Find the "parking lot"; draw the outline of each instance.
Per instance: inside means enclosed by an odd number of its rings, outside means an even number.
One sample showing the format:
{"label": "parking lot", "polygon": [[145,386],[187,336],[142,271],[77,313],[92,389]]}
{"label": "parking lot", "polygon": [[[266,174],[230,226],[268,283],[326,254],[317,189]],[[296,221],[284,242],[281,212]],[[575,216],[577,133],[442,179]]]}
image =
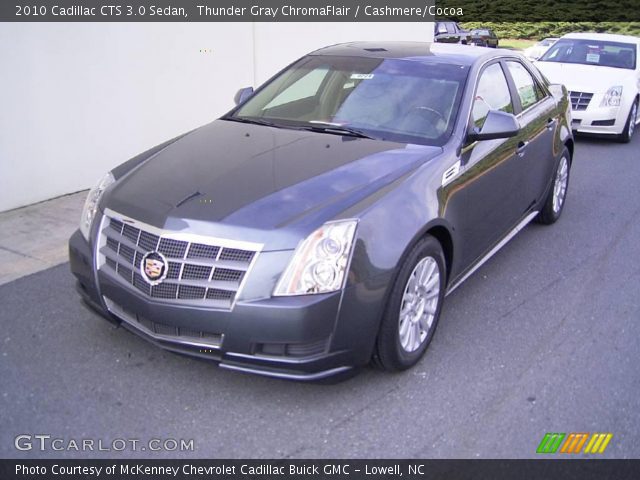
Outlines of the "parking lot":
{"label": "parking lot", "polygon": [[[640,356],[640,134],[626,145],[595,139],[578,139],[566,207],[561,220],[550,228],[532,224],[447,298],[438,331],[428,352],[416,368],[400,374],[386,374],[367,368],[354,378],[335,385],[300,384],[228,372],[212,364],[164,352],[122,329],[115,329],[81,305],[67,263],[0,286],[0,457],[129,457],[266,458],[365,457],[476,458],[532,457],[545,432],[610,432],[614,435],[604,457],[640,457],[640,376],[637,369]],[[19,434],[45,434],[66,439],[163,438],[194,439],[194,452],[87,452],[17,451],[13,440]]]}

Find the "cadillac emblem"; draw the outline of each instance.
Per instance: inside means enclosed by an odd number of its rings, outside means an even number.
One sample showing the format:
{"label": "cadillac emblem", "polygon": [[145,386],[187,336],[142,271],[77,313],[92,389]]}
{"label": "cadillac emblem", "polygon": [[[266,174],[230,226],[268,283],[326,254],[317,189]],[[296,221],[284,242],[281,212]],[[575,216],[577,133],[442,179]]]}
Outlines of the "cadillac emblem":
{"label": "cadillac emblem", "polygon": [[163,281],[166,277],[168,272],[168,264],[166,258],[158,252],[154,251],[145,254],[141,261],[140,269],[143,277],[146,281],[152,285],[156,285]]}

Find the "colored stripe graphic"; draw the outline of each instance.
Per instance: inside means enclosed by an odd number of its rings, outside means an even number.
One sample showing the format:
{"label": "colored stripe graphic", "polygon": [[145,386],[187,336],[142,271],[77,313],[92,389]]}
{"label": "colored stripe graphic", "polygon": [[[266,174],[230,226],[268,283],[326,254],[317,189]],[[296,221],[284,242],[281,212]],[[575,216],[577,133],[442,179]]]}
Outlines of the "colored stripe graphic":
{"label": "colored stripe graphic", "polygon": [[575,453],[580,453],[581,449],[582,451],[583,446],[587,440],[589,436],[589,434],[587,433],[584,433],[580,434],[582,437],[578,443],[574,452]]}
{"label": "colored stripe graphic", "polygon": [[580,452],[589,435],[588,433],[572,433],[568,435],[568,436],[560,451],[560,453],[576,454]]}
{"label": "colored stripe graphic", "polygon": [[614,434],[608,433],[594,433],[585,449],[584,453],[589,453],[593,454],[597,453],[600,454],[604,453],[610,441]]}
{"label": "colored stripe graphic", "polygon": [[565,433],[546,433],[538,447],[536,452],[546,454],[555,453],[560,445],[565,436]]}
{"label": "colored stripe graphic", "polygon": [[576,454],[580,453],[591,454],[600,454],[604,453],[614,435],[611,433],[578,433],[574,432],[569,434],[548,432],[544,436],[535,453],[544,454],[552,454],[556,453],[569,454]]}
{"label": "colored stripe graphic", "polygon": [[567,438],[561,450],[560,449],[560,453],[567,453],[573,448],[573,444],[575,439],[575,435],[574,433],[570,433],[567,437]]}

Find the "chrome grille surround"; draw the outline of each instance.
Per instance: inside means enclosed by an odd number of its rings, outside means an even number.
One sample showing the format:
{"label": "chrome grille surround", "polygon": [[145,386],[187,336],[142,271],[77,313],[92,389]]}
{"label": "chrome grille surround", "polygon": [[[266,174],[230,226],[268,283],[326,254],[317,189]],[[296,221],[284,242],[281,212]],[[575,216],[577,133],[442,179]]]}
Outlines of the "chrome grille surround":
{"label": "chrome grille surround", "polygon": [[586,110],[593,96],[593,93],[581,92],[570,91],[569,94],[571,102],[572,110],[577,111],[582,111]]}
{"label": "chrome grille surround", "polygon": [[[245,281],[263,246],[256,243],[215,238],[199,234],[165,230],[128,218],[110,209],[105,209],[99,228],[96,244],[96,268],[124,286],[155,300],[172,304],[196,306],[222,310],[231,310],[240,294]],[[144,278],[141,271],[141,261],[144,255],[155,250],[166,258],[168,271],[164,280],[160,283],[153,285]]]}

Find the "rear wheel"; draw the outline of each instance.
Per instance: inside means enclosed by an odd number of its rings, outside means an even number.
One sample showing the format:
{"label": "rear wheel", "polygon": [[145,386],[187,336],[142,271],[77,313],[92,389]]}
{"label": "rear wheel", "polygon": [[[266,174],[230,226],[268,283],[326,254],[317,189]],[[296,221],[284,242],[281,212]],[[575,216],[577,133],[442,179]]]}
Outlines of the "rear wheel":
{"label": "rear wheel", "polygon": [[446,265],[442,248],[437,240],[431,236],[425,236],[409,253],[399,273],[392,290],[378,336],[374,356],[374,362],[385,370],[394,371],[405,370],[418,362],[426,350],[433,337],[439,318],[445,292],[446,278]]}
{"label": "rear wheel", "polygon": [[630,142],[632,136],[635,130],[637,118],[638,104],[638,100],[636,99],[633,104],[630,110],[628,118],[623,131],[618,137],[619,141],[626,143]]}
{"label": "rear wheel", "polygon": [[570,168],[570,155],[566,146],[555,171],[552,187],[549,192],[542,209],[536,218],[536,222],[544,224],[551,224],[557,221],[561,214],[565,203],[569,180]]}

